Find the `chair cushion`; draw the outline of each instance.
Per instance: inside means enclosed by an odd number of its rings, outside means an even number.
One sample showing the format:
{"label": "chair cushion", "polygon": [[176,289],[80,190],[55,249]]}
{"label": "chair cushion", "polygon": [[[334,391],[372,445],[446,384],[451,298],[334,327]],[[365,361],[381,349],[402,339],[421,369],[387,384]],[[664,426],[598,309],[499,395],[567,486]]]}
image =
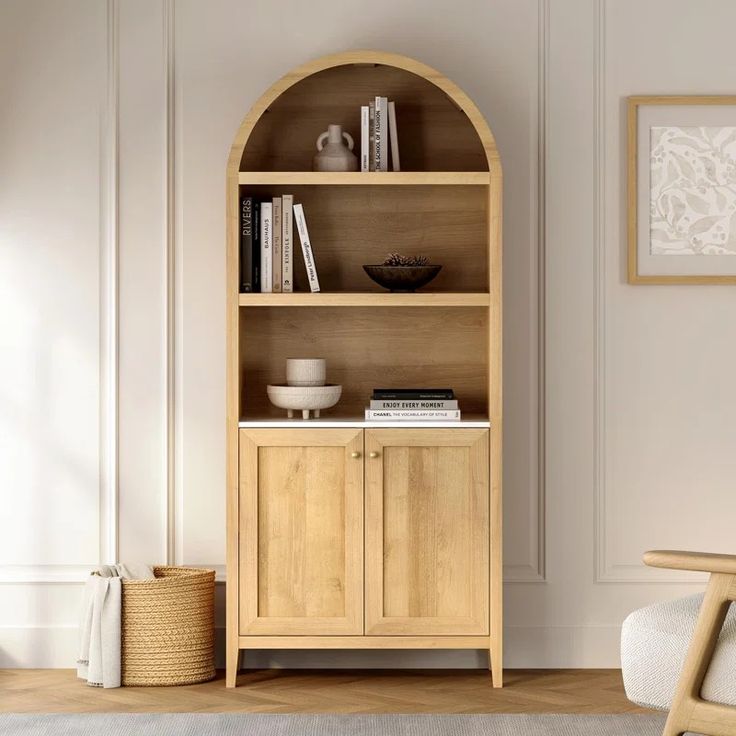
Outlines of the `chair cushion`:
{"label": "chair cushion", "polygon": [[[658,709],[669,709],[692,635],[703,596],[699,595],[660,603],[637,610],[628,616],[622,627],[621,652],[623,678],[627,697],[637,704]],[[704,681],[701,695],[706,700],[736,706],[736,607],[731,606],[724,624],[713,659]]]}

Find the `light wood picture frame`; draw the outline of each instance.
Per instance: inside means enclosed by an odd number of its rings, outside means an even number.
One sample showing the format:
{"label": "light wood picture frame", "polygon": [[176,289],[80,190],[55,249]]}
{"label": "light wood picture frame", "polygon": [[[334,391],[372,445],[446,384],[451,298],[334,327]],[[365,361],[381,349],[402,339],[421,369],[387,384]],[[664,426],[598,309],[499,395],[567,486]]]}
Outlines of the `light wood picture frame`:
{"label": "light wood picture frame", "polygon": [[632,96],[627,98],[627,134],[628,282],[632,284],[736,284],[736,96],[717,95],[713,96]]}

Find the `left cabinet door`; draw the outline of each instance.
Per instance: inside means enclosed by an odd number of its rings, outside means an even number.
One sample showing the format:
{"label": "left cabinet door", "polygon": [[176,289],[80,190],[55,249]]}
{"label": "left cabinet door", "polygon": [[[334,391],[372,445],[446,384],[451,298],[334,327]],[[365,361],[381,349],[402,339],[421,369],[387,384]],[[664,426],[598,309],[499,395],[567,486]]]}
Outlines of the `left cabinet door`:
{"label": "left cabinet door", "polygon": [[244,429],[239,432],[239,626],[241,635],[355,635],[363,632],[363,431],[359,429]]}

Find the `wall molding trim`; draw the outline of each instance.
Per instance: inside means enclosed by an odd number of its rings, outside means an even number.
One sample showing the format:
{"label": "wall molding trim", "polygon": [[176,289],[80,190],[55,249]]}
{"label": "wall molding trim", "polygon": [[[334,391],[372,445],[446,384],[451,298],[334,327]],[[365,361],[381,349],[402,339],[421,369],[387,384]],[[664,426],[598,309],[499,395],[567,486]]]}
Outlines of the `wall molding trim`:
{"label": "wall molding trim", "polygon": [[107,76],[105,110],[102,135],[100,186],[100,247],[101,251],[100,298],[100,497],[100,563],[116,563],[118,554],[119,436],[119,188],[119,11],[118,0],[107,0]]}
{"label": "wall molding trim", "polygon": [[164,310],[165,318],[165,380],[164,409],[166,420],[166,443],[164,476],[166,480],[164,516],[166,528],[164,558],[170,566],[177,563],[177,526],[178,522],[177,483],[176,389],[177,385],[176,354],[177,341],[176,336],[176,247],[175,208],[176,202],[175,177],[176,173],[175,160],[176,152],[175,137],[175,5],[173,0],[163,0],[163,43],[165,74],[165,105],[164,190],[165,221],[164,244],[166,281]]}
{"label": "wall molding trim", "polygon": [[538,326],[537,345],[538,367],[538,425],[537,430],[538,464],[537,547],[536,574],[538,582],[546,582],[546,244],[547,240],[546,191],[549,120],[548,101],[549,97],[550,19],[550,0],[539,0],[538,53],[538,115],[537,164],[537,298]]}
{"label": "wall molding trim", "polygon": [[176,0],[164,0],[165,5],[167,34],[167,88],[166,92],[167,128],[167,254],[167,281],[169,328],[168,359],[170,367],[169,399],[170,411],[168,428],[171,469],[169,500],[171,511],[169,538],[171,564],[181,564],[185,561],[184,542],[184,475],[183,438],[184,434],[183,393],[184,358],[183,347],[184,312],[183,233],[180,194],[183,190],[182,148],[178,143],[181,139],[181,117],[177,112],[181,107],[181,82],[176,69]]}
{"label": "wall molding trim", "polygon": [[594,369],[593,384],[594,394],[593,433],[594,455],[593,459],[594,475],[593,482],[594,490],[595,582],[609,581],[606,554],[606,468],[605,444],[606,424],[605,329],[605,187],[606,181],[605,122],[605,0],[596,0],[594,8],[593,49],[593,182],[593,241],[595,245],[593,252],[594,316]]}
{"label": "wall molding trim", "polygon": [[594,271],[594,416],[593,436],[594,440],[594,551],[595,559],[594,582],[599,583],[657,583],[701,585],[705,578],[701,575],[683,574],[665,570],[648,568],[642,563],[622,563],[611,560],[608,551],[608,496],[607,413],[608,406],[606,349],[607,315],[606,293],[608,276],[605,257],[608,246],[606,212],[607,190],[607,167],[606,144],[608,135],[606,109],[607,94],[606,85],[606,34],[607,0],[595,0],[593,37],[594,41],[593,54],[594,149],[593,172],[594,208],[593,215]]}
{"label": "wall molding trim", "polygon": [[532,241],[536,243],[536,262],[532,263],[531,283],[536,284],[537,354],[537,380],[536,385],[537,407],[537,454],[536,495],[532,500],[529,517],[529,564],[504,564],[504,583],[546,583],[546,452],[545,448],[546,424],[545,322],[546,254],[546,185],[548,126],[549,48],[550,0],[538,0],[537,49],[537,109],[536,156],[532,158],[532,186],[530,197],[536,215],[530,219]]}
{"label": "wall molding trim", "polygon": [[99,544],[98,559],[90,565],[39,564],[21,565],[0,565],[0,584],[47,583],[80,583],[98,563],[116,563],[118,550],[118,407],[119,305],[119,147],[118,142],[119,120],[119,0],[107,0],[105,21],[106,77],[101,104],[99,167],[99,247],[100,261],[99,284],[99,435],[99,522],[98,526]]}

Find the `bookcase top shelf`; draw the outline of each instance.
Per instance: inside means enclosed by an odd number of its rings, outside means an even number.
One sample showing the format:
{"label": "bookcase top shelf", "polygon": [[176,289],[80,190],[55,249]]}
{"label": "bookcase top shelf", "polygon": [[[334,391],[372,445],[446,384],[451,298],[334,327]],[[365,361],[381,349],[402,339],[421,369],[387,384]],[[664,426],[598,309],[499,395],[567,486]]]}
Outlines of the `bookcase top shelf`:
{"label": "bookcase top shelf", "polygon": [[344,293],[334,292],[321,292],[315,293],[304,292],[300,293],[239,293],[239,306],[244,307],[295,307],[299,306],[326,307],[488,307],[490,303],[490,293],[440,292],[401,293],[379,292],[348,292]]}
{"label": "bookcase top shelf", "polygon": [[244,185],[270,185],[274,186],[293,185],[352,185],[375,186],[414,185],[489,185],[491,180],[489,171],[438,171],[374,172],[312,172],[298,171],[292,172],[284,171],[262,172],[239,172],[239,184]]}

